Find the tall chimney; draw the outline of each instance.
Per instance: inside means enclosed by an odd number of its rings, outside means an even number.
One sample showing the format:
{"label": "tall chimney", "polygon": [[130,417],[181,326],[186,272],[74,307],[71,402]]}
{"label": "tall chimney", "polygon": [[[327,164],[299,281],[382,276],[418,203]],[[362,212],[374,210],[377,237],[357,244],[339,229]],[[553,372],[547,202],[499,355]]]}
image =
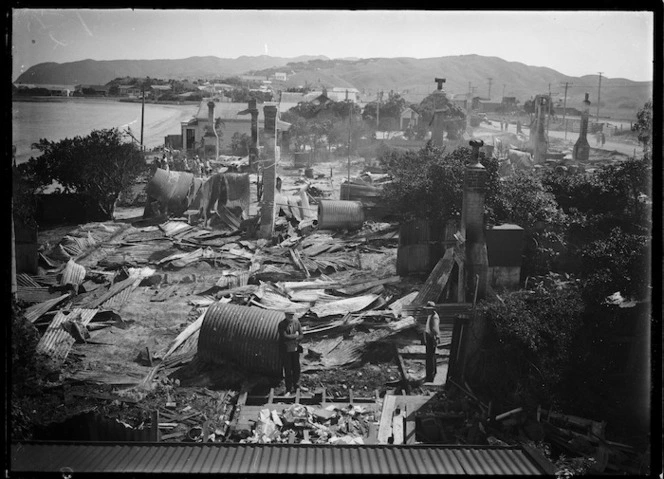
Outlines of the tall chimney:
{"label": "tall chimney", "polygon": [[215,105],[214,101],[210,101],[207,103],[208,109],[208,130],[204,136],[204,146],[205,154],[207,157],[208,146],[213,146],[215,153],[215,158],[218,159],[219,155],[219,140],[214,121],[214,111]]}
{"label": "tall chimney", "polygon": [[485,239],[484,226],[484,207],[486,186],[485,185],[488,174],[486,170],[479,160],[479,149],[485,143],[480,140],[471,140],[469,143],[472,148],[472,161],[466,165],[464,175],[463,200],[461,222],[461,231],[465,239],[465,255],[466,291],[474,296],[477,278],[479,275],[479,283],[477,287],[477,299],[485,298],[488,281],[488,257]]}
{"label": "tall chimney", "polygon": [[251,99],[248,103],[248,111],[251,115],[251,145],[249,151],[249,163],[252,170],[256,168],[258,160],[259,150],[259,129],[258,120],[259,112],[257,108],[257,99]]}
{"label": "tall chimney", "polygon": [[549,98],[543,95],[537,95],[535,99],[536,105],[536,127],[534,132],[531,131],[531,142],[533,150],[533,158],[535,163],[540,163],[544,161],[548,147],[545,132],[545,115],[548,108],[548,104]]}
{"label": "tall chimney", "polygon": [[581,117],[580,133],[577,141],[574,146],[573,153],[573,161],[587,161],[589,158],[590,146],[588,142],[587,137],[589,118],[589,110],[591,102],[589,100],[589,93],[585,92],[584,108]]}
{"label": "tall chimney", "polygon": [[268,240],[272,237],[274,226],[275,205],[274,203],[276,183],[276,164],[279,160],[277,150],[276,140],[277,138],[277,115],[278,111],[276,105],[266,105],[264,108],[265,155],[261,160],[263,167],[263,188],[261,210],[260,237]]}

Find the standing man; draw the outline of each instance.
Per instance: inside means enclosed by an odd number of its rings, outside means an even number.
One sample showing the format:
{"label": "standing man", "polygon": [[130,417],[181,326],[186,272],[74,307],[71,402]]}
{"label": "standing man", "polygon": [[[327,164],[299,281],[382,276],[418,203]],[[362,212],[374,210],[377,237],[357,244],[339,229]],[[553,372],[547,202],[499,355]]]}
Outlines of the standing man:
{"label": "standing man", "polygon": [[300,343],[303,337],[301,325],[299,321],[292,312],[286,312],[284,320],[279,325],[279,336],[281,345],[282,357],[286,390],[286,394],[295,393],[299,385],[300,368],[299,355],[301,350]]}
{"label": "standing man", "polygon": [[435,304],[433,301],[429,301],[426,308],[429,312],[427,319],[424,336],[425,336],[426,356],[426,382],[432,382],[435,377],[437,369],[436,362],[436,350],[440,335],[439,325],[440,319],[435,309]]}

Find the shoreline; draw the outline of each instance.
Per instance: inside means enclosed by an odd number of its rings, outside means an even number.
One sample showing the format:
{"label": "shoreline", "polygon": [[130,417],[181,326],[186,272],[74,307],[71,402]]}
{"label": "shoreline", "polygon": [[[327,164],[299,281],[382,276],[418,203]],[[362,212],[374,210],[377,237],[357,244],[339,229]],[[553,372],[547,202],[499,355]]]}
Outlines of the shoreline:
{"label": "shoreline", "polygon": [[[141,103],[142,99],[135,99],[123,97],[82,97],[34,96],[12,96],[12,102],[33,102],[56,103],[96,101],[126,103]],[[182,105],[199,105],[201,101],[162,101],[146,100],[145,104],[162,105],[173,105],[177,106]]]}

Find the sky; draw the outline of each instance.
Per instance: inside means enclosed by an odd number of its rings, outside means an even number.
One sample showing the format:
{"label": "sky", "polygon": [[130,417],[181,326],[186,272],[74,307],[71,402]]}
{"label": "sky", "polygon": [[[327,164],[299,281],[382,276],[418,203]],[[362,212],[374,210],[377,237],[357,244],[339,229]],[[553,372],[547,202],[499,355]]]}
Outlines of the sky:
{"label": "sky", "polygon": [[266,55],[288,58],[303,55],[324,55],[330,58],[414,57],[423,58],[471,54],[494,56],[535,66],[546,66],[571,77],[601,73],[606,77],[645,81],[653,80],[653,34],[654,16],[652,12],[584,11],[492,12],[488,11],[274,10],[192,10],[12,9],[11,48],[14,80],[31,66],[44,62],[64,63],[83,60],[172,59],[211,55],[223,58]]}

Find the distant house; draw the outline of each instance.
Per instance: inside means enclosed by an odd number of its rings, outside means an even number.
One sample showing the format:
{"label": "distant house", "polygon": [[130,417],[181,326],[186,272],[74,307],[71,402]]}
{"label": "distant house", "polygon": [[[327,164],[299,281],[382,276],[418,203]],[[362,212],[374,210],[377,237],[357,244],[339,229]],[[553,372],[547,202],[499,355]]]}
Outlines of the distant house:
{"label": "distant house", "polygon": [[286,81],[287,79],[287,73],[283,72],[275,72],[274,75],[274,79],[280,81]]}
{"label": "distant house", "polygon": [[33,84],[15,83],[16,88],[19,90],[40,89],[47,90],[51,96],[72,96],[75,92],[80,91],[80,85],[62,84]]}
{"label": "distant house", "polygon": [[359,90],[355,88],[334,87],[326,90],[327,96],[332,100],[338,102],[347,100],[351,101],[355,103],[359,101]]}
{"label": "distant house", "polygon": [[410,128],[414,128],[418,125],[420,116],[416,111],[409,107],[408,107],[402,111],[400,115],[400,130],[404,131]]}
{"label": "distant house", "polygon": [[141,88],[135,85],[119,85],[118,88],[121,96],[127,96],[131,98],[137,98],[141,96]]}
{"label": "distant house", "polygon": [[481,113],[491,113],[503,110],[502,109],[502,101],[487,99],[478,99],[477,104],[477,110]]}
{"label": "distant house", "polygon": [[81,91],[84,95],[93,96],[108,96],[109,91],[110,87],[103,85],[81,85]]}
{"label": "distant house", "polygon": [[172,91],[172,87],[169,83],[168,85],[151,85],[150,88],[150,97],[156,99],[157,99],[162,95],[165,93]]}
{"label": "distant house", "polygon": [[[223,134],[219,144],[219,150],[229,147],[234,133],[251,135],[251,115],[241,113],[247,110],[247,103],[227,102],[214,102],[213,116],[215,121],[220,118],[223,123],[221,129]],[[195,116],[189,120],[181,123],[182,147],[188,156],[192,156],[203,144],[203,139],[210,123],[209,118],[210,113],[208,105],[209,100],[205,100],[200,103],[199,109]],[[264,127],[264,106],[272,103],[258,104],[258,113],[259,131]],[[289,123],[278,120],[277,126],[280,131],[287,131],[290,127]]]}
{"label": "distant house", "polygon": [[309,102],[313,100],[322,94],[322,91],[313,91],[308,93],[290,92],[281,92],[280,97],[279,104],[279,108],[280,112],[285,112],[292,108],[297,106],[301,102]]}
{"label": "distant house", "polygon": [[502,98],[502,102],[503,108],[507,111],[513,111],[517,109],[517,102],[518,104],[516,97],[504,97]]}
{"label": "distant house", "polygon": [[453,94],[455,95],[451,95],[450,100],[453,104],[464,110],[467,108],[468,104],[468,95],[466,94]]}

